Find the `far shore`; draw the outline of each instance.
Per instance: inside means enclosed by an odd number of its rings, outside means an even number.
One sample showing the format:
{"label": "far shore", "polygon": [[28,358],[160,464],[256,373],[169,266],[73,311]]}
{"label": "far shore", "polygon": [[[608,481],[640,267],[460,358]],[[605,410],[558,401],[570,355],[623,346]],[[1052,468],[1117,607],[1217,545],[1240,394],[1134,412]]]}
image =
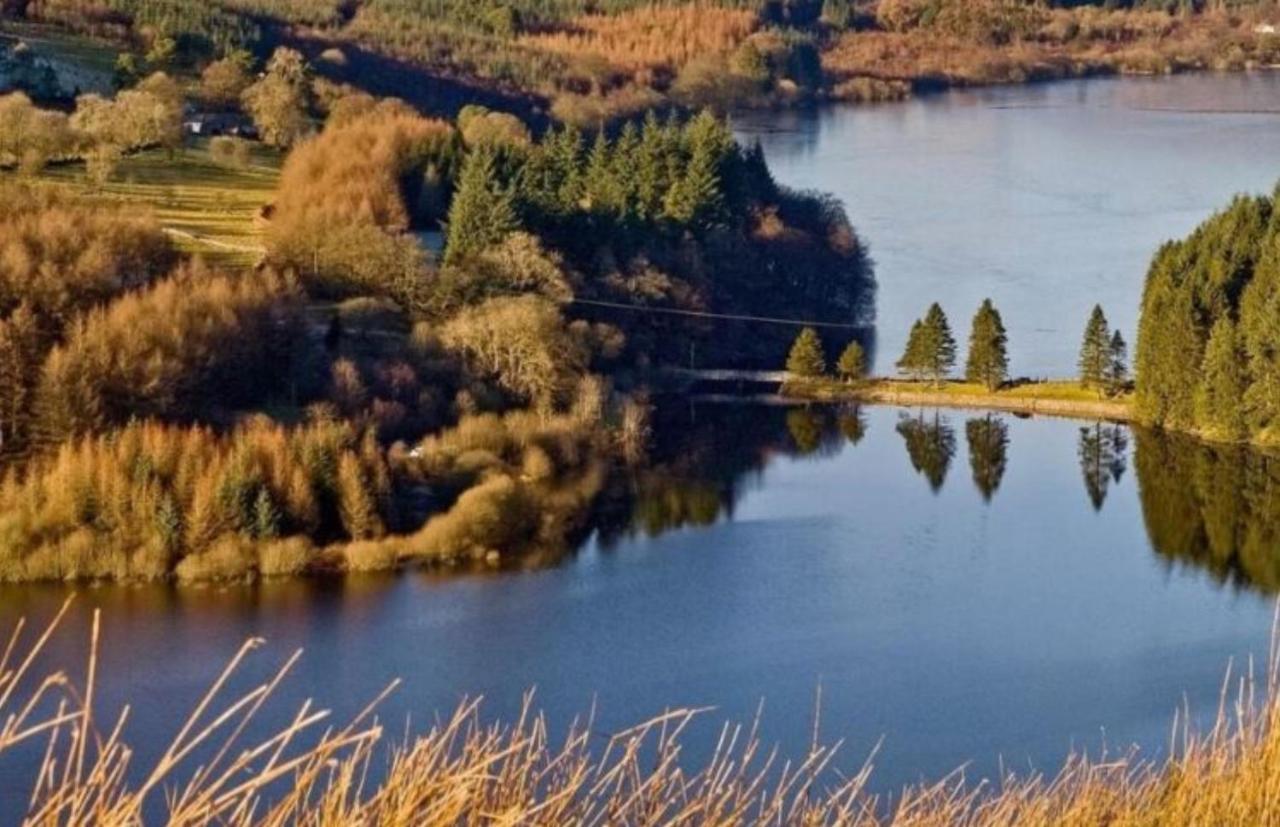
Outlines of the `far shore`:
{"label": "far shore", "polygon": [[871,379],[856,383],[847,383],[834,380],[794,380],[783,383],[782,393],[789,397],[823,402],[850,401],[879,404],[980,409],[1081,419],[1129,422],[1134,420],[1131,403],[1132,394],[1127,392],[1115,397],[1103,397],[1095,390],[1084,388],[1076,381],[1060,380],[1015,384],[993,391],[974,383],[948,382],[940,385],[924,382],[884,379]]}

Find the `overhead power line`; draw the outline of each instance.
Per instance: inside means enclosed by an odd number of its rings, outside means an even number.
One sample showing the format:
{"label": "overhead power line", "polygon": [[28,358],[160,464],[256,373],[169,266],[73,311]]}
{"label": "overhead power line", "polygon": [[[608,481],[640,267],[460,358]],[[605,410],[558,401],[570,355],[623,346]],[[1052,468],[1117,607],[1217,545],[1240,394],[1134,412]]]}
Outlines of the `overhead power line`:
{"label": "overhead power line", "polygon": [[750,315],[722,314],[709,312],[645,306],[614,302],[576,298],[570,301],[574,304],[594,306],[626,310],[636,312],[642,312],[693,317],[797,326],[821,327],[854,330],[865,330],[868,326],[848,323],[755,316]]}

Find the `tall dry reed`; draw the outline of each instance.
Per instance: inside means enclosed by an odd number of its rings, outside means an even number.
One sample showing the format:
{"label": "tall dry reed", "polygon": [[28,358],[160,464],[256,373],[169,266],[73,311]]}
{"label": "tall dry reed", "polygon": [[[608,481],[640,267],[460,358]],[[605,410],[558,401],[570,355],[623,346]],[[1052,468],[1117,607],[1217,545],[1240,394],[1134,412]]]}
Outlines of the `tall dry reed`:
{"label": "tall dry reed", "polygon": [[[848,776],[837,771],[838,746],[821,746],[816,733],[808,753],[791,762],[763,746],[755,727],[725,725],[709,758],[694,768],[684,758],[681,746],[690,727],[706,710],[677,709],[621,733],[600,733],[589,716],[556,741],[529,701],[512,724],[484,723],[479,700],[464,700],[453,714],[422,735],[389,744],[373,713],[394,683],[347,726],[332,726],[328,714],[306,701],[284,729],[263,728],[258,715],[277,692],[300,655],[291,656],[271,677],[242,696],[231,695],[228,683],[262,641],[248,641],[194,708],[161,757],[148,767],[134,766],[124,737],[129,710],[112,722],[94,716],[99,623],[94,615],[86,681],[77,685],[61,670],[42,676],[37,669],[68,610],[66,606],[48,627],[32,636],[19,623],[0,653],[0,767],[26,744],[44,742],[43,762],[32,771],[27,823],[39,825],[131,825],[154,822],[157,814],[173,825],[456,825],[460,824],[617,825],[853,825],[863,827],[1038,825],[1262,825],[1280,822],[1280,703],[1275,702],[1276,652],[1273,646],[1265,681],[1227,675],[1216,722],[1207,732],[1198,732],[1184,716],[1174,721],[1171,757],[1161,764],[1139,761],[1131,754],[1103,762],[1076,755],[1054,776],[1006,777],[996,784],[969,784],[961,771],[934,784],[909,788],[890,798],[869,793],[870,763]],[[384,779],[374,784],[368,778],[390,751]]]}

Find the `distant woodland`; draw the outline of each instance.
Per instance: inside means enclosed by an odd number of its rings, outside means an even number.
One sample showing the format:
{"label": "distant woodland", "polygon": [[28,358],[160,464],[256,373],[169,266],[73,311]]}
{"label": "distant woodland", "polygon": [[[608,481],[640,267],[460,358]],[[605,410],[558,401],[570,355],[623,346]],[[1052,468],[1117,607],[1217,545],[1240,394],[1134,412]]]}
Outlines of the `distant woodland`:
{"label": "distant woodland", "polygon": [[585,126],[626,118],[653,108],[784,104],[816,99],[885,100],[940,86],[1012,82],[1110,72],[1159,73],[1191,69],[1237,69],[1277,63],[1280,39],[1273,34],[1278,10],[1272,0],[1151,0],[1088,2],[1009,0],[698,0],[694,3],[623,0],[522,0],[512,3],[441,0],[236,0],[215,4],[185,0],[11,0],[2,6],[6,17],[107,39],[120,50],[124,74],[142,60],[168,70],[198,71],[211,62],[242,52],[263,61],[280,44],[300,49],[331,79],[406,98],[449,117],[468,102],[503,102],[527,115]]}

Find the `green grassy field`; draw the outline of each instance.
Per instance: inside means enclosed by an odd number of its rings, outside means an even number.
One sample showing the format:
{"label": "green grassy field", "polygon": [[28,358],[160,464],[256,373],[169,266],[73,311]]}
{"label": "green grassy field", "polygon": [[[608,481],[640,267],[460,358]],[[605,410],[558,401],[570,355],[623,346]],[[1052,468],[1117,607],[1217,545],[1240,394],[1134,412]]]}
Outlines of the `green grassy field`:
{"label": "green grassy field", "polygon": [[242,169],[221,165],[210,157],[206,142],[200,140],[171,158],[162,150],[150,150],[125,158],[112,181],[99,189],[87,179],[83,164],[73,163],[49,168],[40,179],[59,183],[94,198],[118,203],[123,210],[148,210],[172,234],[179,248],[201,255],[212,262],[238,266],[251,265],[261,257],[261,229],[254,220],[259,210],[273,198],[281,161],[279,153],[256,146],[250,164]]}

